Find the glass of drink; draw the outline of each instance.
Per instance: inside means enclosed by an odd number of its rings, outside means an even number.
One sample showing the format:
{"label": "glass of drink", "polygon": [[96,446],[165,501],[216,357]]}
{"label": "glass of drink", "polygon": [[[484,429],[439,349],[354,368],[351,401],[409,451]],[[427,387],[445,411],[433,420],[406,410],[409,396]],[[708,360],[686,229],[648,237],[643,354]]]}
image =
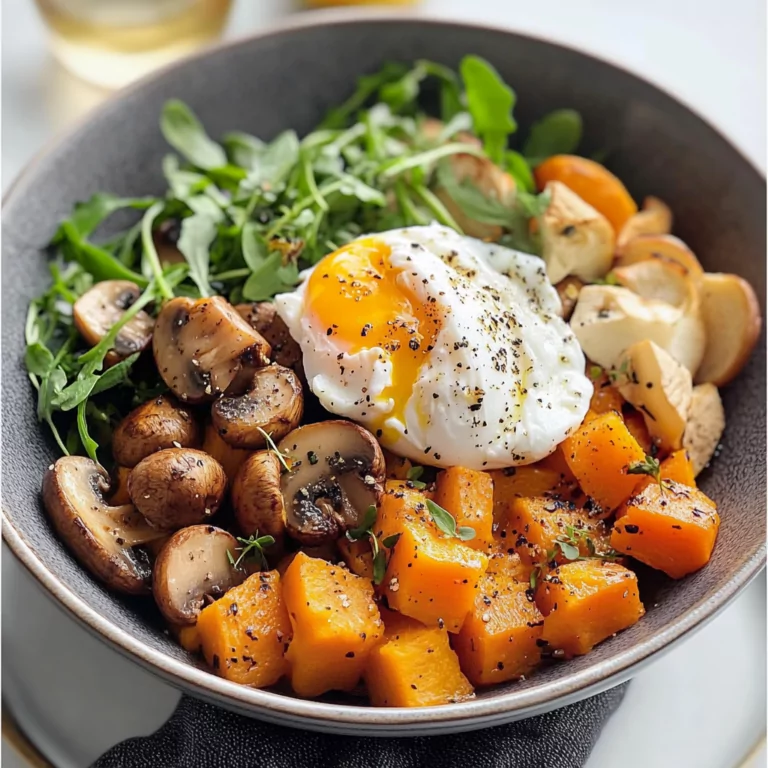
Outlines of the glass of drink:
{"label": "glass of drink", "polygon": [[53,54],[69,71],[90,82],[108,88],[120,87],[158,67],[183,56],[217,38],[225,25],[232,0],[37,0],[37,4],[51,31]]}

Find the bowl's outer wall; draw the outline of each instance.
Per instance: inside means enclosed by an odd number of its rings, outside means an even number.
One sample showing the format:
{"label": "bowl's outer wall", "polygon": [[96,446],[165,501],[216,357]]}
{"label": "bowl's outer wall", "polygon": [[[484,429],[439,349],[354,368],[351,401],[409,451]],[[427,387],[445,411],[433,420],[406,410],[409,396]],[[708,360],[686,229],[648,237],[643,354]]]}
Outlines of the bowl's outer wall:
{"label": "bowl's outer wall", "polygon": [[[23,323],[27,304],[49,281],[42,249],[74,203],[101,189],[128,196],[164,192],[160,161],[168,151],[157,126],[163,101],[174,96],[189,103],[215,138],[235,128],[267,138],[290,126],[303,133],[311,129],[326,110],[350,93],[355,75],[375,70],[383,61],[431,58],[455,67],[463,54],[476,53],[488,58],[518,93],[516,114],[523,128],[553,107],[574,107],[584,115],[587,151],[609,150],[609,164],[638,200],[651,193],[669,202],[675,215],[675,231],[696,252],[707,269],[740,273],[753,285],[765,309],[765,183],[752,166],[715,131],[673,99],[627,73],[573,51],[504,32],[444,24],[382,20],[299,29],[219,49],[204,58],[193,59],[113,101],[33,165],[11,191],[3,212],[2,315],[3,369],[3,506],[13,525],[51,572],[104,618],[165,655],[195,663],[162,632],[153,610],[140,601],[117,598],[91,579],[53,534],[38,504],[42,474],[57,455],[54,444],[35,420],[35,397],[23,370]],[[723,523],[714,557],[708,568],[680,582],[646,581],[642,588],[649,614],[636,626],[603,644],[588,656],[544,670],[525,681],[481,692],[481,699],[541,687],[572,674],[608,666],[617,655],[672,627],[691,607],[702,605],[760,550],[765,538],[765,345],[762,337],[751,361],[738,380],[723,392],[728,418],[722,453],[703,481],[703,489],[718,501]]]}

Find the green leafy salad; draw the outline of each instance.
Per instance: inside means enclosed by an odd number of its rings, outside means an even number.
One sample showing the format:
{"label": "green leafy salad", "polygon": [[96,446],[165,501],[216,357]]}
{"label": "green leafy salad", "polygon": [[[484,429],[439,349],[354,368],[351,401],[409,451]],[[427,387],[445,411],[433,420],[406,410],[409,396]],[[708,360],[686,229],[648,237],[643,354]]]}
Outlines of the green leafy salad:
{"label": "green leafy salad", "polygon": [[[232,303],[264,301],[297,285],[300,271],[361,234],[437,222],[462,232],[461,217],[502,229],[499,243],[535,254],[541,249],[530,221],[546,209],[546,194],[536,195],[531,167],[550,155],[575,151],[583,131],[579,113],[565,109],[550,113],[533,126],[518,150],[510,149],[518,127],[513,114],[516,94],[482,58],[465,56],[457,72],[431,61],[386,65],[378,72],[360,77],[355,92],[303,138],[288,129],[268,142],[244,132],[232,132],[215,142],[188,107],[176,99],[165,104],[159,126],[172,151],[162,160],[168,188],[165,196],[124,198],[101,192],[77,206],[55,233],[50,288],[30,304],[26,324],[26,368],[38,395],[38,418],[48,424],[62,452],[109,460],[107,447],[113,427],[131,408],[166,390],[156,368],[138,351],[115,362],[110,356],[121,328],[142,310],[156,316],[163,302],[175,296],[202,297],[222,294]],[[139,290],[120,318],[93,347],[86,344],[73,322],[73,305],[94,283],[107,280],[131,281]],[[508,205],[469,178],[461,178],[450,161],[455,156],[481,158],[514,180],[514,202]],[[135,211],[135,223],[109,240],[97,236],[98,228],[111,214],[126,209]],[[438,105],[439,119],[427,115],[420,105],[431,101]]]}

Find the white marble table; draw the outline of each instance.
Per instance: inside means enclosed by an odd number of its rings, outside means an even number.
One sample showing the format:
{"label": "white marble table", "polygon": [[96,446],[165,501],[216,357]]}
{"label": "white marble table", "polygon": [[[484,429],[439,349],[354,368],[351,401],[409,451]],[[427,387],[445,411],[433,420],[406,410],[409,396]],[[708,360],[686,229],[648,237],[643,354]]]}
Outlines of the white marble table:
{"label": "white marble table", "polygon": [[[480,19],[565,42],[626,65],[666,88],[713,121],[764,171],[766,163],[765,114],[765,0],[700,0],[694,5],[683,0],[644,0],[643,4],[602,0],[553,0],[539,4],[486,0],[426,0],[421,9],[455,18]],[[708,626],[636,676],[620,709],[608,723],[589,761],[588,768],[727,768],[739,767],[764,734],[766,717],[766,587],[763,575]],[[84,766],[121,738],[153,732],[171,712],[180,694],[86,633],[49,600],[4,547],[2,571],[3,697],[25,731],[56,766]],[[30,0],[4,0],[2,33],[3,87],[2,185],[5,189],[38,147],[105,96],[101,91],[74,80],[54,64],[47,53],[45,31]],[[227,35],[242,34],[281,15],[291,3],[281,0],[241,0],[236,4]],[[14,768],[23,764],[5,742],[2,751],[3,766]],[[749,758],[750,768],[766,764],[764,751]]]}

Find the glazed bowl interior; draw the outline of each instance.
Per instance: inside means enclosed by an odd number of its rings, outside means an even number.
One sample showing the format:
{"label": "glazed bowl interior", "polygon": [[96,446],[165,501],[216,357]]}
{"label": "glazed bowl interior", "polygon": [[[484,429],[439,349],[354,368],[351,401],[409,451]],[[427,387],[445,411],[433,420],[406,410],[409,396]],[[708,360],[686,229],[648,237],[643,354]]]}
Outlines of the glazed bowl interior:
{"label": "glazed bowl interior", "polygon": [[765,310],[765,182],[758,172],[715,130],[671,97],[627,72],[572,50],[508,32],[449,23],[388,17],[310,17],[273,32],[217,49],[176,66],[114,98],[30,166],[8,194],[3,211],[2,314],[3,364],[3,532],[11,547],[54,598],[105,639],[182,688],[248,714],[307,727],[375,734],[396,734],[477,727],[532,714],[607,687],[630,675],[633,669],[710,617],[757,573],[765,558],[765,344],[762,338],[741,377],[722,392],[728,420],[721,453],[700,484],[717,501],[722,519],[718,545],[708,568],[677,583],[641,572],[641,591],[648,613],[642,621],[581,658],[544,669],[525,680],[479,692],[476,701],[416,711],[375,709],[356,705],[355,700],[301,701],[285,693],[245,689],[213,677],[165,634],[152,600],[128,599],[110,593],[80,567],[49,527],[38,498],[44,469],[57,457],[56,445],[35,419],[35,397],[23,367],[26,304],[48,284],[45,249],[59,220],[79,201],[102,189],[126,196],[165,192],[160,160],[168,150],[157,126],[163,101],[174,96],[189,102],[214,138],[238,128],[268,139],[289,126],[302,133],[312,129],[327,109],[349,95],[357,75],[375,70],[386,60],[433,59],[455,67],[463,54],[476,53],[488,58],[517,92],[516,116],[523,127],[552,108],[573,106],[583,114],[586,131],[583,152],[608,151],[608,164],[638,200],[651,193],[667,201],[675,214],[674,232],[688,243],[708,270],[738,272],[753,285]]}

